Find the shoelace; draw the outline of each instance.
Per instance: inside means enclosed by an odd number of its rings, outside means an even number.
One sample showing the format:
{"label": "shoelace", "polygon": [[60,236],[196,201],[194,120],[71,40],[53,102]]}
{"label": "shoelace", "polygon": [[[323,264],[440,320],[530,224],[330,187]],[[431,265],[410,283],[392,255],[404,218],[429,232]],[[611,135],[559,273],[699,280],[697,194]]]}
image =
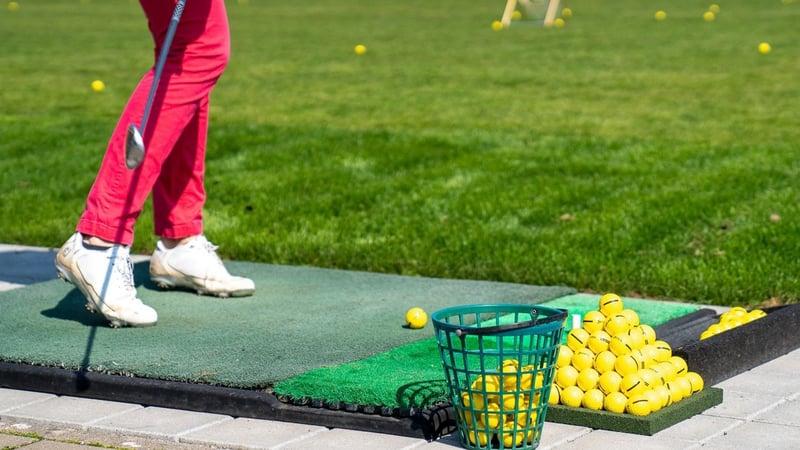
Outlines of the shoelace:
{"label": "shoelace", "polygon": [[202,247],[208,254],[212,256],[214,260],[217,265],[224,268],[224,264],[221,259],[218,255],[216,251],[218,247],[212,243],[204,236],[200,236],[196,239]]}
{"label": "shoelace", "polygon": [[135,287],[133,275],[133,263],[130,255],[121,255],[115,252],[113,252],[107,256],[114,268],[121,278],[124,287],[130,289],[134,289]]}

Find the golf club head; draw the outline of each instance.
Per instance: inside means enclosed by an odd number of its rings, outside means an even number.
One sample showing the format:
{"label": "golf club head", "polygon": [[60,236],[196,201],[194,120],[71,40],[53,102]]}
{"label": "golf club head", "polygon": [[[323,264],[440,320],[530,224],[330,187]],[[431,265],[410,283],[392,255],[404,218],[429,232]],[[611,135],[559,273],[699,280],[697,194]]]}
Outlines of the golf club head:
{"label": "golf club head", "polygon": [[145,155],[145,151],[143,139],[141,133],[135,125],[131,124],[128,128],[125,145],[125,156],[127,168],[131,170],[137,168],[143,160]]}

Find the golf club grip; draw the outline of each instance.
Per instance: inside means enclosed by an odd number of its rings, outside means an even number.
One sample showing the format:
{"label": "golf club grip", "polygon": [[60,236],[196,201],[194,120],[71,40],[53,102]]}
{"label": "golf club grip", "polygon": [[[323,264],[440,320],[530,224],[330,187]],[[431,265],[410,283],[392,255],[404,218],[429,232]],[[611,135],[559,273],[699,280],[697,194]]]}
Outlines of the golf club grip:
{"label": "golf club grip", "polygon": [[460,336],[469,335],[484,335],[500,333],[540,325],[546,324],[558,321],[563,321],[567,318],[568,310],[558,309],[559,312],[550,316],[541,319],[537,319],[538,313],[534,308],[531,315],[535,318],[532,320],[523,322],[487,327],[479,327],[456,330],[456,334]]}
{"label": "golf club grip", "polygon": [[139,129],[142,136],[144,136],[147,123],[160,79],[177,27],[185,7],[186,0],[179,0],[175,6],[165,38],[157,61],[153,80]]}

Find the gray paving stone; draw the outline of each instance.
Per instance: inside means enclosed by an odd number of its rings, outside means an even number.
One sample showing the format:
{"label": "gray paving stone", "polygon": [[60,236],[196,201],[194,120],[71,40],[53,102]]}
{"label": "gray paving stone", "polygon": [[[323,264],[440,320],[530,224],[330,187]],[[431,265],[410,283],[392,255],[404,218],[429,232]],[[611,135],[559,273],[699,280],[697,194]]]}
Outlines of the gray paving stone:
{"label": "gray paving stone", "polygon": [[156,407],[146,407],[137,409],[118,415],[100,420],[94,423],[91,428],[119,432],[169,437],[177,437],[205,427],[233,420],[230,416],[215,414],[185,411],[181,410]]}
{"label": "gray paving stone", "polygon": [[0,413],[10,410],[30,405],[56,397],[56,395],[52,394],[27,391],[6,389],[0,388]]}
{"label": "gray paving stone", "polygon": [[735,427],[740,425],[742,421],[737,419],[721,417],[701,415],[697,415],[687,420],[682,421],[655,434],[653,438],[663,442],[677,441],[700,442],[710,437],[723,430]]}
{"label": "gray paving stone", "polygon": [[0,449],[11,448],[16,448],[25,445],[31,444],[38,441],[36,439],[22,436],[0,433]]}
{"label": "gray paving stone", "polygon": [[309,438],[314,434],[327,432],[328,428],[317,426],[293,423],[243,418],[237,419],[218,424],[189,433],[180,438],[180,442],[193,443],[200,443],[220,446],[257,449],[270,448],[281,445],[286,445]]}
{"label": "gray paving stone", "polygon": [[24,450],[98,450],[97,445],[89,445],[70,443],[55,441],[43,440],[24,447]]}
{"label": "gray paving stone", "polygon": [[725,391],[729,390],[737,392],[773,395],[790,396],[800,392],[800,377],[795,376],[797,372],[790,372],[780,369],[782,364],[796,364],[795,360],[800,359],[795,353],[781,358],[779,362],[771,361],[776,364],[769,367],[771,368],[757,367],[717,384]]}
{"label": "gray paving stone", "polygon": [[779,374],[790,374],[792,375],[800,373],[800,349],[797,349],[781,357],[776,358],[753,369],[752,370],[754,371]]}
{"label": "gray paving stone", "polygon": [[757,422],[746,422],[740,426],[727,431],[703,443],[701,449],[738,449],[785,450],[800,448],[800,427],[795,427]]}
{"label": "gray paving stone", "polygon": [[344,449],[365,448],[382,449],[386,450],[411,448],[425,444],[425,440],[407,437],[376,433],[364,432],[342,429],[334,429],[327,431],[309,434],[306,438],[287,443],[276,447],[284,450],[303,449]]}
{"label": "gray paving stone", "polygon": [[418,446],[410,448],[421,448],[425,450],[451,450],[454,448],[463,448],[460,444],[459,436],[455,433],[454,433],[449,435],[441,437],[441,438],[435,441],[429,442],[422,442]]}
{"label": "gray paving stone", "polygon": [[32,404],[6,412],[4,416],[40,421],[46,421],[58,423],[86,426],[105,418],[142,408],[140,405],[99,400],[70,397],[55,397],[50,399]]}
{"label": "gray paving stone", "polygon": [[542,449],[556,448],[561,445],[575,440],[591,432],[591,428],[549,422],[545,422],[542,431],[542,436],[540,442],[539,448]]}
{"label": "gray paving stone", "polygon": [[659,438],[654,436],[650,436],[631,434],[612,432],[603,430],[595,430],[590,433],[584,435],[573,441],[568,442],[555,447],[559,450],[578,449],[578,450],[593,449],[615,449],[658,450],[674,450],[688,447],[694,443],[688,440],[667,438]]}
{"label": "gray paving stone", "polygon": [[773,406],[784,400],[780,395],[763,394],[759,394],[747,392],[737,392],[730,389],[723,390],[723,403],[707,410],[702,414],[706,415],[739,419],[750,419],[756,412],[764,410]]}
{"label": "gray paving stone", "polygon": [[796,427],[800,426],[800,400],[796,399],[785,400],[773,408],[765,411],[757,415],[753,418],[753,421],[758,422],[766,422],[774,424],[792,426]]}

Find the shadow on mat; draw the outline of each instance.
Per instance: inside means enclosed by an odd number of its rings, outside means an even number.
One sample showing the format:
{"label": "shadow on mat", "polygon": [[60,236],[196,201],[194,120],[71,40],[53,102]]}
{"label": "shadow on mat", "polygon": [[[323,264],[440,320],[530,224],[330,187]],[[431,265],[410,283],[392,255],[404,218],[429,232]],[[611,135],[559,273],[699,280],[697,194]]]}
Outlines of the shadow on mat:
{"label": "shadow on mat", "polygon": [[[86,308],[87,298],[74,286],[53,308],[41,311],[42,315],[49,318],[74,321],[86,326],[108,326],[108,321],[100,314],[92,314]],[[142,286],[147,288],[151,288],[155,286],[149,279],[149,262],[134,263],[134,280],[137,287]]]}
{"label": "shadow on mat", "polygon": [[398,389],[396,395],[396,400],[401,407],[406,408],[424,409],[440,403],[448,402],[448,392],[446,380],[442,379],[440,380],[429,380],[405,384]]}

